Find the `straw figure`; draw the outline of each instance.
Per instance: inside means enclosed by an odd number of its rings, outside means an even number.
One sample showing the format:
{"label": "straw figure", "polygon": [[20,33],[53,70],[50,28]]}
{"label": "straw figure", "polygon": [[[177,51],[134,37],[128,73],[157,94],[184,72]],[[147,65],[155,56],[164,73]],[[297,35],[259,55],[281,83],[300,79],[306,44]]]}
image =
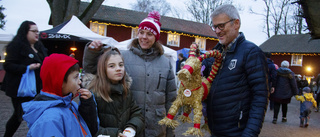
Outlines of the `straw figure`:
{"label": "straw figure", "polygon": [[[191,119],[188,117],[191,112],[193,107],[194,118],[193,121],[195,127],[191,127],[182,135],[187,135],[204,136],[200,129],[200,123],[202,115],[202,102],[207,96],[211,86],[212,82],[216,75],[218,70],[221,65],[222,59],[221,53],[215,50],[207,52],[204,54],[196,57],[197,44],[191,44],[190,49],[189,58],[187,59],[185,64],[183,68],[179,71],[177,76],[181,82],[181,85],[178,90],[178,94],[176,99],[170,108],[168,113],[166,117],[158,122],[160,125],[164,125],[168,126],[172,128],[176,128],[179,124],[179,122],[173,119],[177,113],[180,107],[184,106],[184,111],[183,115],[179,116],[178,119],[183,122],[187,122],[191,123]],[[209,58],[210,57],[214,57],[215,61],[212,66],[212,70],[209,75],[207,79],[201,77],[201,63],[203,59]],[[209,131],[207,124],[205,124],[208,131]]]}

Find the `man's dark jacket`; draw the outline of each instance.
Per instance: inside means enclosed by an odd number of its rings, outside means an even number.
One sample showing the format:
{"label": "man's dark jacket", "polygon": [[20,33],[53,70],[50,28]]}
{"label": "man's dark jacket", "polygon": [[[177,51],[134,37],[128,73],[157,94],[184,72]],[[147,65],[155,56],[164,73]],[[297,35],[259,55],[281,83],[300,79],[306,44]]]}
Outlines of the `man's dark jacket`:
{"label": "man's dark jacket", "polygon": [[[223,63],[216,76],[211,88],[206,102],[208,107],[207,110],[209,127],[213,136],[246,137],[258,136],[261,130],[265,114],[267,107],[268,97],[267,74],[267,63],[264,55],[260,48],[253,43],[246,40],[243,33],[239,33],[239,36],[227,52]],[[218,44],[214,49],[222,50],[222,45]]]}

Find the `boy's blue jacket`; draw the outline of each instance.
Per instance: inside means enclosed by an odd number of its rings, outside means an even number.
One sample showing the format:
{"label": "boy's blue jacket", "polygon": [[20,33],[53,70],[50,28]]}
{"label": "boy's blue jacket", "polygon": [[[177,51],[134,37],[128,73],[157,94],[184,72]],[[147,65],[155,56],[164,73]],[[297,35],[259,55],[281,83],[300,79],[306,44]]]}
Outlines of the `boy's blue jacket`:
{"label": "boy's blue jacket", "polygon": [[[69,96],[62,97],[47,93],[41,91],[37,97],[42,96],[43,100],[26,102],[22,104],[23,109],[25,114],[23,115],[23,119],[28,123],[29,131],[27,135],[29,137],[53,137],[51,136],[58,137],[83,137],[83,136],[79,122],[87,134],[87,137],[91,137],[91,134],[87,125],[84,120],[80,115],[78,111],[78,104],[72,100],[72,94],[67,95]],[[72,113],[74,111],[75,115]],[[75,114],[77,117],[76,119]]]}
{"label": "boy's blue jacket", "polygon": [[[73,58],[63,54],[58,54],[54,53],[45,58],[41,66],[40,75],[42,82],[43,87],[40,93],[32,101],[23,103],[22,106],[24,113],[23,118],[28,124],[29,130],[27,136],[32,137],[90,137],[98,131],[98,126],[99,124],[97,114],[96,104],[93,95],[88,99],[80,98],[79,108],[76,102],[72,101],[73,97],[74,91],[71,91],[64,95],[63,96],[62,89],[64,81],[66,75],[69,82],[69,77],[72,71],[77,71],[75,65],[78,61]],[[79,86],[74,83],[67,83],[65,84],[72,84],[73,88],[65,89],[63,90],[76,90]],[[76,79],[74,76],[71,78]],[[73,69],[69,68],[73,67]]]}

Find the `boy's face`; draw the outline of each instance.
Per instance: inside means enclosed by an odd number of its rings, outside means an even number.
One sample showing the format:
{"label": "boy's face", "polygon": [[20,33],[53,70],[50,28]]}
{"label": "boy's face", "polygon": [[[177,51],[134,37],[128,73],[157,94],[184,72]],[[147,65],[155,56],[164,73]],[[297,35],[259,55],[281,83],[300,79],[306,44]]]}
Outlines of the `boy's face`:
{"label": "boy's face", "polygon": [[74,71],[71,73],[70,74],[67,79],[67,82],[63,82],[62,87],[62,95],[65,96],[69,94],[69,93],[73,93],[73,97],[75,97],[77,94],[77,90],[81,88],[80,87],[81,82],[79,77],[79,73],[78,71]]}

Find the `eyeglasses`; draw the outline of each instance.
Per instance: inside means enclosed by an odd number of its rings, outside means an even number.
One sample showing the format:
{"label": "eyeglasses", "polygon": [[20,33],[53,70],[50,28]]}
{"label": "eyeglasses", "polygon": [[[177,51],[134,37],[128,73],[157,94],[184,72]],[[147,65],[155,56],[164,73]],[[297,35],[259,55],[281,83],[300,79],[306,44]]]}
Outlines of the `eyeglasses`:
{"label": "eyeglasses", "polygon": [[224,30],[226,24],[235,20],[236,19],[232,19],[228,21],[227,22],[215,25],[212,26],[212,30],[215,31],[216,31],[216,27],[217,28],[221,31]]}
{"label": "eyeglasses", "polygon": [[40,32],[37,30],[28,30],[37,34]]}

